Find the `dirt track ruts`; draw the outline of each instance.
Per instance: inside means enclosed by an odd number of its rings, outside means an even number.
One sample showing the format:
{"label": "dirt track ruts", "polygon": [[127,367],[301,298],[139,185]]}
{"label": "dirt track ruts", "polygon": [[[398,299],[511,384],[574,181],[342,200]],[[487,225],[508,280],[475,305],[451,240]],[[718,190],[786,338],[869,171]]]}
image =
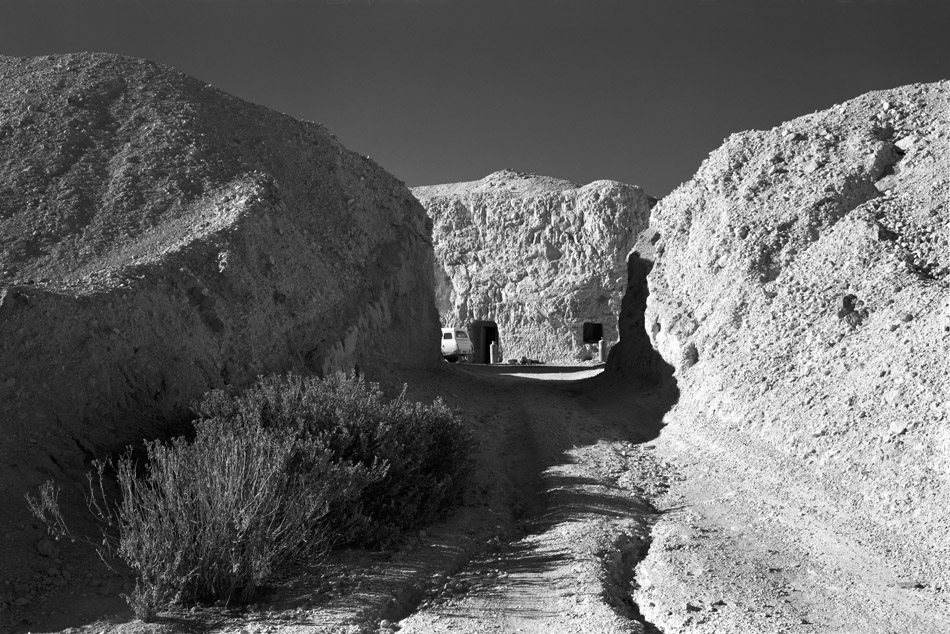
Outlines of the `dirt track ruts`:
{"label": "dirt track ruts", "polygon": [[635,564],[648,549],[651,524],[657,517],[641,479],[629,476],[649,473],[655,484],[664,477],[650,452],[637,444],[654,436],[662,411],[635,405],[605,387],[590,368],[522,367],[460,367],[461,374],[469,374],[488,404],[505,409],[509,420],[502,463],[511,484],[518,521],[512,539],[475,557],[447,583],[445,591],[425,601],[416,612],[401,622],[401,632],[642,632],[641,615],[629,597]]}
{"label": "dirt track ruts", "polygon": [[[836,524],[821,498],[812,493],[806,477],[761,450],[703,426],[702,420],[661,426],[668,403],[660,391],[631,386],[590,367],[457,366],[406,375],[412,398],[427,400],[441,394],[478,427],[482,446],[472,489],[460,511],[412,539],[397,553],[342,551],[313,567],[300,566],[251,607],[222,606],[172,611],[153,624],[132,623],[121,617],[71,625],[106,634],[150,634],[192,631],[285,634],[359,634],[373,632],[629,632],[703,634],[897,633],[905,631],[944,634],[950,615],[946,591],[918,586],[896,574],[886,552],[876,552],[860,535]],[[82,600],[65,598],[60,604],[67,612]],[[51,631],[41,626],[16,631]]]}

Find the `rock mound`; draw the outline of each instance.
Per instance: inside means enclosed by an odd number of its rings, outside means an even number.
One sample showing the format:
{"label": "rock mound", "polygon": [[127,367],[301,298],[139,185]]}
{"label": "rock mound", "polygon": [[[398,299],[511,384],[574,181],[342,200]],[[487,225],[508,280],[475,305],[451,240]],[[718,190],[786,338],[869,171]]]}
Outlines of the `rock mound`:
{"label": "rock mound", "polygon": [[950,249],[950,134],[950,81],[871,93],[769,130],[735,134],[708,157],[694,177],[656,205],[651,221],[655,254],[644,323],[654,346],[674,368],[682,395],[663,433],[676,437],[699,433],[730,447],[771,455],[786,480],[804,483],[836,510],[836,525],[866,532],[882,553],[889,550],[898,577],[946,588],[950,580],[950,379],[947,352],[950,341]]}
{"label": "rock mound", "polygon": [[315,372],[437,363],[439,358],[432,286],[432,248],[424,210],[403,184],[368,159],[347,150],[323,128],[240,100],[179,72],[145,61],[96,53],[21,59],[0,57],[0,428],[4,439],[0,456],[3,508],[22,509],[25,486],[78,471],[80,459],[152,433],[185,414],[191,401],[210,388],[245,383],[261,373],[308,368]]}
{"label": "rock mound", "polygon": [[625,263],[623,257],[647,222],[651,201],[640,188],[609,180],[596,181],[585,186],[554,178],[505,170],[488,175],[479,181],[413,188],[414,195],[422,202],[432,219],[437,307],[444,325],[465,326],[479,320],[497,323],[503,357],[554,360],[592,359],[597,346],[584,344],[583,324],[600,324],[603,338],[612,344],[617,338],[616,319],[625,283]]}

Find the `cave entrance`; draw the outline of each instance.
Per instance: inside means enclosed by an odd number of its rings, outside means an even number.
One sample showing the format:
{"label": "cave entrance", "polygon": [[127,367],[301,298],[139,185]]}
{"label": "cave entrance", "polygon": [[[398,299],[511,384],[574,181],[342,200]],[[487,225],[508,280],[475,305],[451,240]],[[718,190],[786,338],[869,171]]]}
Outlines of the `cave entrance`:
{"label": "cave entrance", "polygon": [[582,338],[584,344],[597,343],[603,338],[603,331],[602,324],[598,322],[584,322],[582,330]]}
{"label": "cave entrance", "polygon": [[482,364],[487,364],[491,363],[491,343],[499,341],[497,324],[493,321],[485,320],[471,322],[469,330],[473,346],[473,351],[472,362]]}

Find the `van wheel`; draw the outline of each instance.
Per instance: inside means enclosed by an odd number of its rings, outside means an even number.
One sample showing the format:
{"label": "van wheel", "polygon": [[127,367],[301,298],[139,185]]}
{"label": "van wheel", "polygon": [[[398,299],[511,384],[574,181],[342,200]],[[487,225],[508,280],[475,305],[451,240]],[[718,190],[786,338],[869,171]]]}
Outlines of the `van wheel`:
{"label": "van wheel", "polygon": [[454,363],[458,361],[458,357],[453,355],[449,356],[445,356],[445,360],[450,363]]}

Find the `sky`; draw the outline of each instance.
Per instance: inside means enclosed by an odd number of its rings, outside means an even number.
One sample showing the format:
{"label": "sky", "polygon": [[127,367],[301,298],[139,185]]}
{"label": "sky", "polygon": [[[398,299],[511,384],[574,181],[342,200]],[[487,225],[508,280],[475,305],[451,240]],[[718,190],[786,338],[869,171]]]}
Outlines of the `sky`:
{"label": "sky", "polygon": [[649,194],[660,198],[693,175],[704,158],[732,132],[768,128],[874,90],[950,78],[950,0],[0,0],[0,54],[21,56],[96,50],[145,58],[174,67],[251,102],[326,125],[348,148],[368,156],[411,186],[474,180],[504,168],[559,177],[583,184],[602,178],[640,185]]}

